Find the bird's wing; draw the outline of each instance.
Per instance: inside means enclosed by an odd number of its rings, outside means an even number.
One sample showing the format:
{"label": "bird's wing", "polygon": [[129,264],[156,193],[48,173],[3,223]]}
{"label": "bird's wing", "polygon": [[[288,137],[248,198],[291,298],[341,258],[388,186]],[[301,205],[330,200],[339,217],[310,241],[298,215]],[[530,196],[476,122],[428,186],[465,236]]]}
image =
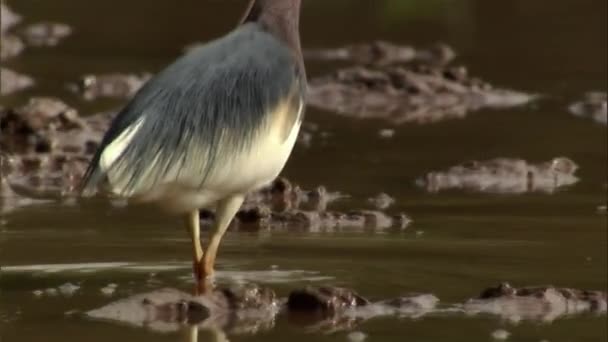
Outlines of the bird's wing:
{"label": "bird's wing", "polygon": [[[296,64],[289,50],[255,24],[247,24],[228,35],[199,48],[182,57],[146,83],[131,101],[114,119],[84,177],[82,191],[84,195],[92,194],[99,183],[108,178],[114,186],[114,192],[126,196],[149,190],[163,182],[176,181],[186,172],[192,185],[204,186],[206,176],[218,166],[220,143],[222,152],[245,150],[268,118],[267,113],[273,108],[286,101],[298,103],[303,100],[300,95],[302,85],[298,76]],[[294,122],[298,118],[289,118]]]}

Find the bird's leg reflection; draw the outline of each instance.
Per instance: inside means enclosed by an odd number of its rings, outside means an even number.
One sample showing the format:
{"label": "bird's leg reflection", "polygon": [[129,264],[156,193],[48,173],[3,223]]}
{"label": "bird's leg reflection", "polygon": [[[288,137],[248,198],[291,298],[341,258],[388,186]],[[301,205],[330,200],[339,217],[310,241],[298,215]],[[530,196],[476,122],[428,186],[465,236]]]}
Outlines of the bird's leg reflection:
{"label": "bird's leg reflection", "polygon": [[[208,328],[200,329],[197,325],[193,325],[185,328],[184,333],[184,337],[183,342],[230,342],[224,331],[218,328]],[[204,331],[207,338],[199,339],[199,333]]]}

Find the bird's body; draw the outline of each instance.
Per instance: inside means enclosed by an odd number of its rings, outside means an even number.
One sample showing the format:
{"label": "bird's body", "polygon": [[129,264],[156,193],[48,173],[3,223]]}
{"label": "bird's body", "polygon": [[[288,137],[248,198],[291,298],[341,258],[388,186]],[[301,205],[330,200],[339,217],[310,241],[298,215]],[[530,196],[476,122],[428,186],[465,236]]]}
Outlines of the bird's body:
{"label": "bird's body", "polygon": [[[283,168],[294,146],[304,114],[306,80],[298,33],[299,0],[253,0],[243,22],[232,32],[184,55],[147,82],[113,121],[89,167],[83,183],[83,194],[91,194],[102,183],[112,193],[140,202],[153,202],[172,214],[185,214],[194,242],[195,262],[199,263],[199,276],[211,273],[218,243],[247,193],[273,180]],[[203,250],[198,245],[198,209],[216,206],[217,212],[213,236],[202,267]]]}

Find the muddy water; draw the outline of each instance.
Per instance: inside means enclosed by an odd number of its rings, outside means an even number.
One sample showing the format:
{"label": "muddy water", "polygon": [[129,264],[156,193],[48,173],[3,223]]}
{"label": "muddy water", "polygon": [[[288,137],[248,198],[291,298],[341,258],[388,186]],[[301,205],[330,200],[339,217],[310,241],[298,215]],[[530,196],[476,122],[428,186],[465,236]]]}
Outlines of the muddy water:
{"label": "muddy water", "polygon": [[[463,119],[421,126],[413,124],[396,127],[393,139],[380,139],[378,132],[391,126],[381,121],[358,121],[310,109],[307,119],[329,135],[314,140],[309,148],[298,146],[284,174],[307,188],[321,184],[350,195],[334,208],[355,209],[368,206],[366,199],[384,191],[397,199],[388,212],[405,212],[415,220],[404,232],[368,232],[295,231],[230,232],[225,239],[219,261],[218,282],[250,281],[269,285],[281,294],[305,284],[335,284],[351,287],[373,300],[411,292],[431,292],[447,303],[460,302],[503,280],[522,286],[541,284],[603,290],[607,288],[607,218],[596,209],[606,204],[607,146],[606,126],[568,114],[567,106],[588,91],[607,89],[607,6],[605,1],[483,1],[319,0],[305,1],[302,34],[305,47],[330,47],[380,38],[400,43],[427,45],[441,40],[456,48],[460,62],[493,84],[546,95],[540,102],[526,108],[478,112]],[[190,289],[189,244],[181,223],[148,211],[129,211],[104,205],[67,206],[48,203],[18,208],[0,219],[0,341],[188,341],[188,334],[154,334],[140,329],[67,317],[65,312],[90,310],[127,295],[164,286]],[[104,101],[86,102],[65,90],[65,84],[86,73],[155,71],[176,57],[185,45],[212,38],[230,28],[237,19],[243,1],[164,1],[133,1],[18,0],[9,3],[29,21],[54,20],[72,25],[76,33],[54,49],[34,49],[7,63],[9,67],[35,76],[39,83],[35,89],[1,100],[4,105],[20,103],[30,95],[56,95],[88,114],[112,108],[121,102]],[[514,341],[599,341],[607,339],[606,316],[579,316],[546,323],[534,322],[510,323],[491,317],[437,316],[419,319],[378,318],[356,328],[373,341],[488,341],[496,329],[506,329]],[[429,195],[416,187],[413,180],[429,171],[446,168],[469,159],[519,157],[536,162],[564,155],[579,163],[580,183],[552,194],[499,195],[450,192]],[[281,318],[271,331],[245,336],[227,336],[232,341],[346,341],[348,332],[312,333]],[[82,286],[73,296],[34,296],[33,291],[69,283]],[[330,69],[334,64],[308,63],[310,76]],[[119,285],[110,299],[99,291],[111,282]],[[211,333],[200,332],[199,341],[215,340]]]}

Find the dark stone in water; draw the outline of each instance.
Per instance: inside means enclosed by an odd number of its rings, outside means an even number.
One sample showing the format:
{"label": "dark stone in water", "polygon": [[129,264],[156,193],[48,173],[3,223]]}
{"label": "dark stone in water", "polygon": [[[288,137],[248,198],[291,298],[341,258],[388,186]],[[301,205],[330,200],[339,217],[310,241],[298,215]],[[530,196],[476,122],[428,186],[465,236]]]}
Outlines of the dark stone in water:
{"label": "dark stone in water", "polygon": [[571,159],[559,157],[550,161],[537,164],[532,164],[520,159],[498,158],[485,161],[472,161],[452,167],[445,171],[430,172],[425,177],[417,179],[417,184],[430,192],[437,192],[454,189],[488,193],[511,193],[542,192],[551,193],[562,187],[577,183],[579,179],[574,175],[578,167]]}
{"label": "dark stone in water", "polygon": [[101,75],[89,75],[83,76],[76,84],[71,84],[69,88],[73,91],[82,95],[87,100],[94,100],[100,98],[112,98],[127,99],[133,96],[141,87],[146,82],[151,78],[151,74],[146,73],[141,75],[133,74],[110,73]]}
{"label": "dark stone in water", "polygon": [[287,309],[291,312],[312,314],[333,315],[348,308],[363,306],[368,305],[370,302],[356,293],[355,291],[349,289],[337,287],[307,287],[300,290],[292,291],[289,296],[287,302]]}
{"label": "dark stone in water", "polygon": [[444,44],[437,44],[427,49],[419,49],[409,46],[396,45],[385,41],[376,41],[368,43],[351,45],[340,48],[332,49],[309,49],[304,51],[305,58],[309,60],[340,61],[349,61],[362,64],[390,65],[388,64],[418,62],[441,65],[446,64],[455,57],[455,52],[448,46]]}
{"label": "dark stone in water", "polygon": [[484,108],[499,108],[523,105],[533,100],[534,96],[516,91],[495,88],[476,78],[470,77],[464,67],[440,67],[425,65],[418,66],[352,67],[339,70],[329,75],[313,78],[310,82],[309,104],[316,107],[349,117],[385,119],[394,124],[410,123],[427,124],[449,119],[465,117],[468,112]]}
{"label": "dark stone in water", "polygon": [[569,106],[570,113],[580,117],[589,118],[601,124],[608,125],[608,108],[607,103],[608,95],[604,92],[588,92],[582,100],[574,103]]}
{"label": "dark stone in water", "polygon": [[20,74],[9,69],[4,68],[0,68],[0,95],[4,96],[29,88],[34,85],[34,81],[31,77],[26,75]]}

